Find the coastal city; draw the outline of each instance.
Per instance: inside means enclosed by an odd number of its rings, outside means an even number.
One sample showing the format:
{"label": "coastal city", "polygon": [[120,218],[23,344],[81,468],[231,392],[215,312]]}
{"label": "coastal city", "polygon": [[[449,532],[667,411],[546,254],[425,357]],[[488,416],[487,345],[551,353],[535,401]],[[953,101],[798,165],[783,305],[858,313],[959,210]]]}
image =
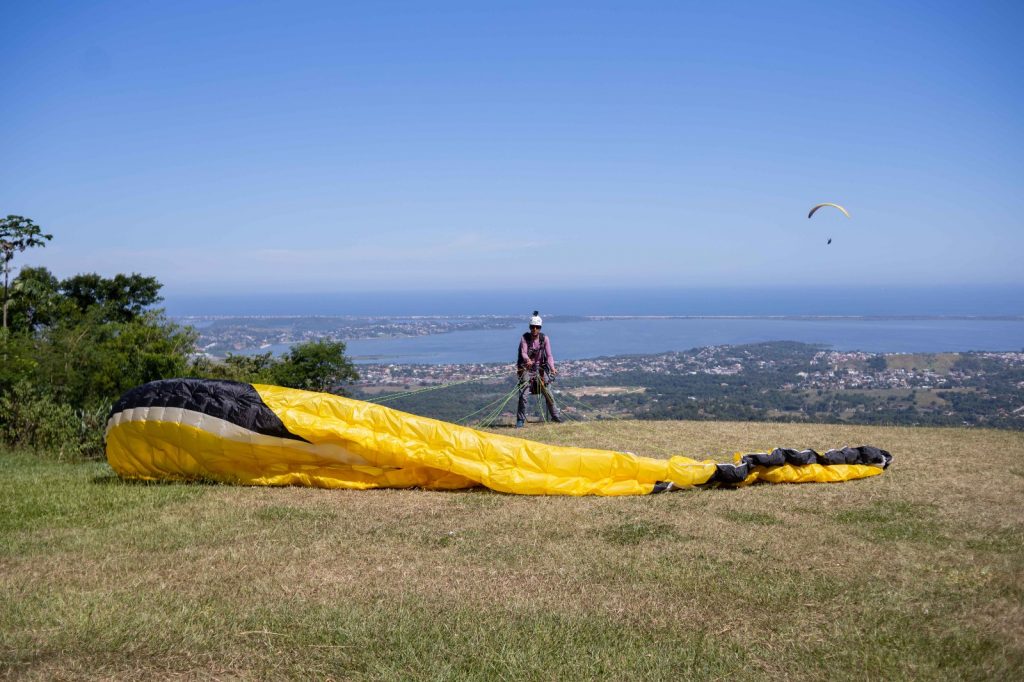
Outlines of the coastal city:
{"label": "coastal city", "polygon": [[[567,399],[584,398],[594,409],[593,417],[763,419],[881,423],[981,425],[1024,429],[1024,352],[989,352],[918,354],[879,354],[833,351],[789,341],[739,346],[714,346],[679,352],[560,361],[553,387]],[[459,389],[457,399],[438,399],[436,393],[403,397],[401,408],[441,418],[453,418],[452,402],[468,407],[516,381],[513,364],[473,364],[360,365],[360,380],[350,388],[356,396],[371,397],[455,384]]]}
{"label": "coastal city", "polygon": [[[775,342],[745,345],[713,345],[681,351],[559,360],[552,390],[569,402],[585,398],[590,414],[577,405],[569,409],[586,418],[629,417],[651,419],[751,419],[945,425],[977,425],[1024,429],[1024,352],[876,353],[834,350],[820,345],[791,342]],[[281,353],[297,342],[418,337],[471,330],[516,329],[522,320],[505,316],[414,316],[406,317],[193,317],[178,320],[197,329],[201,353],[216,361],[232,354]],[[398,393],[396,408],[453,421],[506,391],[516,383],[515,366],[509,363],[359,363],[359,380],[344,390],[367,400]],[[559,321],[586,321],[598,318],[576,317]],[[454,385],[441,394],[432,390]]]}
{"label": "coastal city", "polygon": [[479,315],[475,316],[419,316],[397,317],[353,316],[188,316],[177,318],[179,323],[195,328],[200,333],[199,350],[210,358],[223,358],[229,354],[248,353],[271,349],[278,350],[294,344],[308,341],[418,337],[462,331],[509,328],[521,321],[517,318],[498,316]]}
{"label": "coastal city", "polygon": [[[784,390],[823,389],[827,390],[920,388],[924,390],[959,388],[973,385],[993,370],[965,367],[957,362],[963,354],[874,354],[859,352],[818,351],[811,357],[808,370],[795,371],[794,379],[778,386]],[[611,378],[621,374],[740,376],[747,372],[777,369],[781,364],[781,360],[762,356],[758,349],[770,348],[775,344],[760,344],[756,346],[715,346],[683,352],[675,352],[652,355],[607,357],[559,362],[558,369],[563,380],[578,379]],[[513,364],[470,363],[466,364],[361,364],[359,386],[429,386],[512,375],[516,372]],[[1010,370],[1024,370],[1024,352],[979,352],[968,354],[972,358]],[[1014,385],[1024,391],[1024,377]]]}

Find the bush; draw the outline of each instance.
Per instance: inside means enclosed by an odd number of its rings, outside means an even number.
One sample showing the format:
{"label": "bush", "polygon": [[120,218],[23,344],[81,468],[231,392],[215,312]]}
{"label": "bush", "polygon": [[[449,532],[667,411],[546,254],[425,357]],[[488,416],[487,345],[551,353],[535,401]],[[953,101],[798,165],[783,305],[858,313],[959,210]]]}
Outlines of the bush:
{"label": "bush", "polygon": [[26,382],[20,382],[10,391],[0,397],[0,440],[15,447],[30,449],[43,456],[60,460],[95,459],[104,457],[103,430],[110,405],[98,405],[77,409],[35,389]]}
{"label": "bush", "polygon": [[355,367],[345,355],[346,345],[339,341],[316,341],[297,344],[272,368],[272,376],[275,383],[287,387],[320,392],[331,392],[341,395],[347,395],[343,385],[347,382],[358,380],[359,376]]}
{"label": "bush", "polygon": [[[0,442],[62,459],[97,458],[104,456],[104,426],[111,404],[128,389],[155,380],[192,375],[254,383],[273,383],[312,390],[344,392],[343,385],[358,378],[355,368],[345,355],[345,343],[328,341],[299,344],[278,361],[269,353],[253,356],[230,356],[221,364],[196,356],[197,331],[170,321],[161,309],[152,307],[160,301],[158,280],[135,273],[107,278],[95,273],[82,274],[60,281],[45,268],[23,268],[9,288],[6,277],[10,268],[5,267],[3,297],[6,321],[0,327]],[[2,264],[8,266],[15,250],[20,252],[44,237],[29,220],[10,215],[0,231],[8,235]]]}
{"label": "bush", "polygon": [[270,352],[250,356],[229,354],[223,361],[218,361],[205,357],[200,357],[193,361],[190,371],[191,375],[201,378],[235,381],[245,383],[274,383],[274,367],[277,362]]}

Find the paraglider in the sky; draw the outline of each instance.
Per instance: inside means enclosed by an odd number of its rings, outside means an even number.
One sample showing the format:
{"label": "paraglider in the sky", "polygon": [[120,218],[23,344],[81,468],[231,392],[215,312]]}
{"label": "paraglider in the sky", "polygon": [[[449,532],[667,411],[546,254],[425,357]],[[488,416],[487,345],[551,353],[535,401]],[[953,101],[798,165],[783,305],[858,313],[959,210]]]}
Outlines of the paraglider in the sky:
{"label": "paraglider in the sky", "polygon": [[833,207],[837,209],[843,213],[847,218],[851,218],[850,213],[842,206],[834,203],[826,202],[814,206],[808,214],[808,220],[821,208],[827,206]]}
{"label": "paraglider in the sky", "polygon": [[[815,205],[808,214],[808,220],[821,208],[827,206],[834,207],[843,213],[847,218],[851,218],[850,213],[842,206],[834,203],[826,202]],[[827,241],[827,245],[832,244],[832,239],[830,236]]]}
{"label": "paraglider in the sky", "polygon": [[695,486],[741,486],[756,482],[790,483],[847,481],[881,474],[893,458],[888,452],[870,446],[846,447],[825,452],[777,448],[769,452],[735,456],[730,464],[678,456],[667,459],[648,458],[624,452],[552,445],[480,431],[334,395],[273,386],[198,379],[173,379],[149,383],[129,391],[114,405],[106,429],[106,451],[109,464],[123,478],[149,480],[206,480],[249,485],[291,485],[347,489],[400,488],[458,489],[484,486],[499,492],[536,495],[642,495]]}

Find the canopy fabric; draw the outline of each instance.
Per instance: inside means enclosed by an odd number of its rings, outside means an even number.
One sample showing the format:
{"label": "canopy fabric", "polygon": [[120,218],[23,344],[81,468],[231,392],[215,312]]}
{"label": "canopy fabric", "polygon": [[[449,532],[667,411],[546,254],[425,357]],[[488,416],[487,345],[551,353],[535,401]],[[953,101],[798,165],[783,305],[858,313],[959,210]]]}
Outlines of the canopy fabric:
{"label": "canopy fabric", "polygon": [[663,460],[623,452],[553,445],[481,431],[335,395],[272,386],[199,379],[173,379],[149,383],[127,392],[112,409],[106,432],[106,454],[111,467],[123,478],[149,480],[204,480],[247,485],[289,485],[352,489],[395,488],[460,489],[481,486],[507,493],[538,495],[641,495],[681,488],[713,485],[740,486],[760,481],[776,483],[837,482],[879,475],[893,459],[888,452],[868,446],[830,450],[822,455],[813,451],[778,448],[769,453],[737,454],[731,464],[678,456]]}

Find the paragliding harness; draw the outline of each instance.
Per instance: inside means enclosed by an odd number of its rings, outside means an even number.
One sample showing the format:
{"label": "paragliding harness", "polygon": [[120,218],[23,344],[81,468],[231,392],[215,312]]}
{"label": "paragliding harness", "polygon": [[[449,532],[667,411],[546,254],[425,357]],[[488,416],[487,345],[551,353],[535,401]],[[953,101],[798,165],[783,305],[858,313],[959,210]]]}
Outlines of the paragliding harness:
{"label": "paragliding harness", "polygon": [[527,368],[526,364],[517,348],[517,369],[520,385],[524,384],[529,373],[530,394],[542,395],[545,384],[550,383],[550,367],[547,352],[546,338],[543,332],[539,332],[539,344],[536,349],[532,348],[532,332],[523,333],[523,339],[526,343],[528,356],[534,363],[532,370]]}

